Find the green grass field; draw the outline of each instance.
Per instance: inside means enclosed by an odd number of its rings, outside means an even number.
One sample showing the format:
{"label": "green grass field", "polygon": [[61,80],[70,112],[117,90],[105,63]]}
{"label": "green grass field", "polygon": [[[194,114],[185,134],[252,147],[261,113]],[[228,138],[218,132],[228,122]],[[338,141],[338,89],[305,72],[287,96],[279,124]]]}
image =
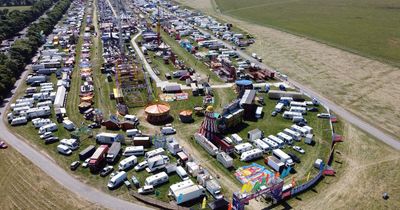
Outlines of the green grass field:
{"label": "green grass field", "polygon": [[29,10],[31,7],[32,6],[7,6],[3,7],[0,7],[0,10],[8,9],[10,11],[16,10],[23,11]]}
{"label": "green grass field", "polygon": [[352,51],[365,56],[379,59],[396,65],[400,65],[400,39],[398,35],[400,31],[400,1],[392,0],[365,0],[361,1],[357,0],[333,0],[329,1],[315,0],[249,0],[245,1],[239,0],[215,0],[220,11],[224,14],[236,17],[243,20],[262,25],[271,26],[292,33],[302,35],[347,50]]}

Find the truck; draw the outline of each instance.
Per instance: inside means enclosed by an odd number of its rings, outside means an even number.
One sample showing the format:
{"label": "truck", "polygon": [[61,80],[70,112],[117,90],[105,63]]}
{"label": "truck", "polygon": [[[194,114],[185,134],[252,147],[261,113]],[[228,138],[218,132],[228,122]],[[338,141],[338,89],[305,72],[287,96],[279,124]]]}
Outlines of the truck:
{"label": "truck", "polygon": [[268,157],[264,159],[265,164],[266,164],[272,168],[274,170],[280,173],[282,172],[285,167],[285,164],[281,161],[275,157],[273,156],[268,156]]}
{"label": "truck", "polygon": [[294,164],[294,163],[290,156],[284,152],[280,149],[276,149],[272,151],[273,156],[274,156],[281,161],[287,166],[293,166]]}
{"label": "truck", "polygon": [[88,147],[83,150],[79,153],[79,159],[82,161],[86,160],[86,159],[91,157],[96,150],[96,147],[93,145],[89,145]]}
{"label": "truck", "polygon": [[221,187],[219,183],[214,179],[209,179],[211,180],[206,181],[206,188],[209,193],[217,200],[221,199],[223,198],[223,194],[221,192]]}
{"label": "truck", "polygon": [[90,156],[89,165],[90,171],[93,172],[97,171],[104,162],[106,154],[107,154],[109,148],[108,145],[102,145],[100,146],[99,146],[91,157]]}
{"label": "truck", "polygon": [[117,158],[120,153],[121,149],[121,143],[119,142],[113,142],[107,153],[106,157],[106,161],[109,163],[114,163],[115,159]]}
{"label": "truck", "polygon": [[104,133],[97,134],[96,137],[96,142],[100,144],[106,144],[110,145],[114,142],[117,141],[123,143],[124,139],[124,136],[121,134],[114,133],[110,133],[102,132]]}

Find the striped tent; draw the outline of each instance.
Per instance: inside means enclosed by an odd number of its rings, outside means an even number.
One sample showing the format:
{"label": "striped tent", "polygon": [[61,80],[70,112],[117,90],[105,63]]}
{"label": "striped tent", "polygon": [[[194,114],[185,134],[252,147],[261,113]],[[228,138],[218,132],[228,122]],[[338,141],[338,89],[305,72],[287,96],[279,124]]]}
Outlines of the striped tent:
{"label": "striped tent", "polygon": [[218,116],[213,110],[212,106],[208,106],[205,112],[205,118],[203,121],[199,130],[200,135],[201,134],[209,140],[213,140],[218,132],[217,117]]}

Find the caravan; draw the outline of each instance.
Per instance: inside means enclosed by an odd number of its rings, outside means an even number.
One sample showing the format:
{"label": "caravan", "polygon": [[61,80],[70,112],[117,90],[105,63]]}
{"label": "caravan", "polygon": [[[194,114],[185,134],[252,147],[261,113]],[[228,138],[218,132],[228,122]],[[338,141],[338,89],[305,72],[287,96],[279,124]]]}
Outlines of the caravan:
{"label": "caravan", "polygon": [[[285,142],[279,138],[273,135],[269,135],[268,138],[269,139],[278,144],[278,147],[281,148],[284,146]],[[274,149],[276,149],[275,147]]]}
{"label": "caravan", "polygon": [[253,147],[250,143],[246,142],[246,143],[239,144],[234,147],[234,152],[239,155],[243,154],[242,153],[250,150],[254,148]]}
{"label": "caravan", "polygon": [[233,134],[232,133],[231,138],[235,144],[240,144],[244,141],[243,140],[239,135],[235,133],[236,134]]}
{"label": "caravan", "polygon": [[259,148],[260,149],[265,153],[268,153],[270,150],[270,146],[266,143],[260,139],[256,139],[253,143],[255,147]]}
{"label": "caravan", "polygon": [[149,159],[150,158],[158,155],[162,155],[165,154],[165,150],[162,148],[158,148],[156,149],[155,149],[145,153],[145,159]]}
{"label": "caravan", "polygon": [[46,132],[52,132],[58,130],[57,124],[53,123],[52,123],[45,125],[39,128],[38,134],[42,134]]}
{"label": "caravan", "polygon": [[277,135],[278,138],[282,139],[286,143],[290,145],[294,144],[293,143],[293,138],[290,136],[282,132],[279,132]]}
{"label": "caravan", "polygon": [[295,117],[302,117],[302,114],[298,112],[286,111],[282,114],[282,116],[283,118],[288,119],[293,119]]}
{"label": "caravan", "polygon": [[148,185],[157,186],[169,181],[169,179],[168,175],[164,172],[160,172],[160,173],[150,176],[145,179],[145,185]]}
{"label": "caravan", "polygon": [[128,157],[133,155],[138,156],[144,155],[144,146],[129,146],[127,147],[126,147],[123,153],[123,156]]}
{"label": "caravan", "polygon": [[291,130],[287,128],[283,130],[284,133],[290,136],[296,141],[301,141],[301,134],[295,131]]}
{"label": "caravan", "polygon": [[291,126],[290,129],[299,133],[303,136],[305,136],[308,132],[308,130],[306,128],[298,126],[298,125],[295,124]]}
{"label": "caravan", "polygon": [[37,119],[34,119],[33,118],[32,123],[35,128],[39,128],[45,125],[52,123],[53,122],[49,119],[35,118]]}
{"label": "caravan", "polygon": [[290,112],[297,112],[303,114],[307,114],[307,110],[306,107],[303,107],[293,106],[290,108]]}
{"label": "caravan", "polygon": [[256,159],[257,159],[263,156],[263,151],[257,148],[255,149],[253,149],[242,153],[240,159],[240,161],[246,162],[249,161]]}
{"label": "caravan", "polygon": [[18,117],[13,119],[12,118],[11,125],[13,126],[25,124],[28,122],[26,117]]}
{"label": "caravan", "polygon": [[118,167],[120,171],[123,170],[129,169],[130,168],[137,164],[137,157],[133,155],[129,157],[124,159],[119,163]]}
{"label": "caravan", "polygon": [[170,162],[170,158],[169,160],[168,156],[162,155],[157,155],[152,157],[148,159],[147,160],[148,166],[148,170],[149,172],[153,172],[160,169],[167,167],[165,166]]}
{"label": "caravan", "polygon": [[273,149],[275,149],[279,148],[279,145],[275,142],[268,138],[264,138],[263,141],[267,144]]}

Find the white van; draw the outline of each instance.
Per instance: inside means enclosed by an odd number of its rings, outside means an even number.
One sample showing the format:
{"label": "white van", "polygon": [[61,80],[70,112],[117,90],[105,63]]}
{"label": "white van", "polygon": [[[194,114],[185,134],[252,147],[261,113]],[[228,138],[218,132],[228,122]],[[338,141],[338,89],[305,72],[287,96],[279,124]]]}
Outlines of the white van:
{"label": "white van", "polygon": [[254,148],[253,147],[250,143],[246,142],[246,143],[239,144],[234,147],[234,152],[239,155],[243,154],[242,153],[250,150]]}
{"label": "white van", "polygon": [[260,106],[258,107],[257,108],[255,113],[255,117],[258,119],[260,119],[262,116],[263,108],[264,107]]}
{"label": "white van", "polygon": [[265,153],[268,153],[270,150],[271,149],[269,145],[260,139],[256,139],[253,143],[255,147],[259,148],[260,149]]}
{"label": "white van", "polygon": [[177,168],[176,166],[176,172],[180,178],[184,181],[189,179],[189,177],[187,173],[183,167],[182,166],[178,166]]}
{"label": "white van", "polygon": [[145,179],[145,185],[150,185],[155,186],[163,184],[163,183],[168,182],[169,178],[167,174],[164,172],[160,172],[160,173],[150,176]]}
{"label": "white van", "polygon": [[293,138],[290,136],[282,132],[279,132],[277,135],[278,138],[282,139],[286,143],[290,145],[294,144],[293,143]]}
{"label": "white van", "polygon": [[255,149],[253,149],[242,153],[240,159],[240,161],[247,161],[245,162],[250,161],[256,159],[257,159],[263,156],[263,151],[257,148]]}
{"label": "white van", "polygon": [[275,149],[279,148],[279,145],[275,142],[268,138],[264,138],[263,141],[271,147],[269,148]]}
{"label": "white van", "polygon": [[152,150],[150,151],[145,153],[145,159],[149,159],[150,158],[158,155],[162,155],[165,154],[165,150],[162,148],[158,148],[154,150]]}
{"label": "white van", "polygon": [[282,103],[278,103],[275,107],[275,111],[277,112],[281,112],[284,106],[284,104]]}
{"label": "white van", "polygon": [[232,133],[231,138],[235,144],[240,144],[244,141],[243,140],[239,135],[235,133],[236,134],[233,134]]}
{"label": "white van", "polygon": [[51,123],[46,125],[45,125],[39,128],[38,134],[42,134],[46,132],[52,132],[58,130],[58,128],[56,124],[55,123]]}
{"label": "white van", "polygon": [[72,153],[72,152],[69,147],[61,144],[57,146],[57,151],[62,154],[65,155],[71,155]]}
{"label": "white van", "polygon": [[295,131],[291,130],[287,128],[283,130],[284,133],[290,136],[296,141],[301,141],[301,134]]}
{"label": "white van", "polygon": [[137,129],[129,129],[127,130],[126,131],[126,135],[129,137],[134,137],[139,136],[143,133],[139,130]]}
{"label": "white van", "polygon": [[118,166],[119,170],[125,170],[130,168],[131,167],[132,167],[137,164],[137,157],[133,155],[129,157],[124,159],[120,162]]}
{"label": "white van", "polygon": [[116,174],[116,175],[111,178],[107,185],[109,189],[113,189],[121,185],[127,178],[127,173],[125,171],[121,171]]}
{"label": "white van", "polygon": [[26,117],[19,117],[12,119],[11,124],[13,126],[19,125],[26,124],[28,121]]}
{"label": "white van", "polygon": [[77,139],[62,139],[60,142],[60,144],[64,145],[71,149],[71,150],[75,150],[79,148],[79,143]]}
{"label": "white van", "polygon": [[128,157],[133,155],[138,156],[144,155],[144,146],[129,146],[127,147],[126,147],[123,153],[123,156]]}

